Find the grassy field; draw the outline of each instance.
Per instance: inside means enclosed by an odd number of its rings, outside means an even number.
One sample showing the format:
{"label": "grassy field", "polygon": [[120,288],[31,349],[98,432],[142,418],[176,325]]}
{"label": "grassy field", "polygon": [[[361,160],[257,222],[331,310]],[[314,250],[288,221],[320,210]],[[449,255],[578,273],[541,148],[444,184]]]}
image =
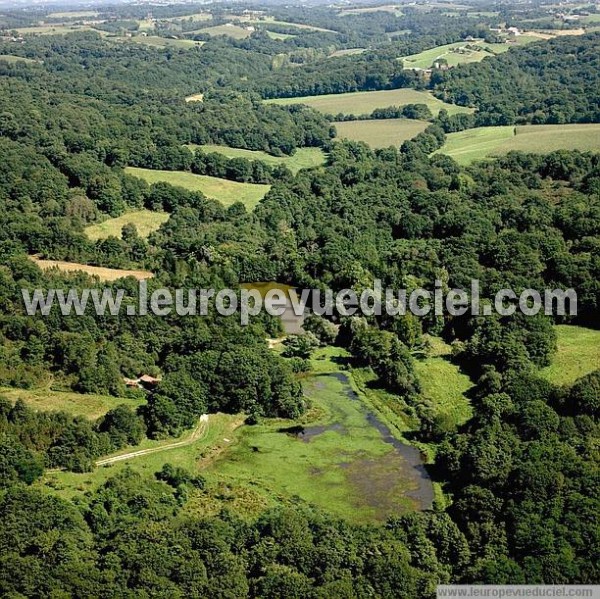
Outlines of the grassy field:
{"label": "grassy field", "polygon": [[381,120],[349,121],[333,123],[337,130],[337,137],[341,139],[349,139],[355,141],[362,141],[374,148],[383,148],[391,146],[398,146],[405,141],[411,139],[424,130],[430,124],[424,121],[408,119],[383,119]]}
{"label": "grassy field", "polygon": [[[491,44],[476,42],[459,42],[432,48],[417,54],[407,56],[402,58],[404,68],[418,68],[423,69],[430,68],[437,59],[445,59],[450,67],[466,63],[479,62],[485,58],[506,51],[511,47],[507,44]],[[480,49],[476,50],[466,48],[467,45],[472,46],[476,46]]]}
{"label": "grassy field", "polygon": [[[80,474],[69,472],[47,472],[40,484],[53,490],[63,497],[72,497],[80,493],[94,489],[105,483],[107,479],[128,468],[147,475],[152,475],[160,470],[165,463],[170,463],[176,466],[183,467],[191,471],[197,471],[203,461],[208,460],[210,456],[221,451],[226,443],[223,438],[234,439],[233,432],[244,421],[238,416],[232,416],[220,414],[214,414],[209,416],[209,423],[206,433],[193,444],[114,463],[114,464],[97,468],[93,472]],[[139,445],[135,446],[135,450],[151,449],[171,444],[179,439],[169,439],[157,441],[146,439]],[[190,435],[189,430],[181,436],[179,440],[184,440]],[[130,452],[132,448],[127,448],[122,453]]]}
{"label": "grassy field", "polygon": [[501,155],[513,150],[528,152],[546,153],[561,149],[577,149],[583,151],[600,151],[600,124],[570,124],[566,125],[541,125],[484,127],[448,134],[446,144],[437,152],[446,154],[454,158],[459,164],[468,165],[475,160],[497,155]]}
{"label": "grassy field", "polygon": [[232,24],[230,25],[224,24],[226,25],[220,25],[199,29],[189,33],[204,33],[213,36],[219,36],[223,35],[228,36],[234,39],[244,39],[250,36],[252,32],[247,29]]}
{"label": "grassy field", "polygon": [[57,19],[82,19],[97,18],[99,15],[99,13],[95,11],[71,11],[67,12],[55,12],[48,15],[48,18]]}
{"label": "grassy field", "polygon": [[66,272],[84,272],[89,275],[98,277],[102,281],[112,281],[131,276],[138,280],[153,278],[153,273],[142,270],[136,270],[116,269],[92,266],[74,262],[47,260],[40,259],[34,256],[29,257],[43,270],[48,270],[53,268],[57,268],[61,271]]}
{"label": "grassy field", "polygon": [[[257,426],[242,426],[244,417],[219,414],[210,415],[207,429],[201,437],[186,445],[128,459],[97,469],[91,473],[48,472],[40,484],[67,498],[91,490],[126,468],[152,475],[168,462],[202,474],[208,481],[207,491],[194,493],[185,509],[197,513],[217,513],[226,506],[242,515],[254,516],[267,506],[297,502],[298,498],[352,521],[362,523],[382,521],[391,514],[398,514],[418,508],[419,473],[402,452],[397,451],[382,435],[368,418],[366,406],[355,393],[351,378],[340,374],[338,359],[345,359],[346,352],[338,348],[325,348],[317,351],[313,361],[314,373],[302,379],[305,393],[311,407],[302,419],[297,421],[266,419]],[[134,451],[170,446],[175,440],[152,441],[146,439]],[[179,440],[191,438],[189,430]],[[131,448],[118,453],[130,453]]]}
{"label": "grassy field", "polygon": [[267,30],[266,33],[267,35],[270,39],[283,41],[287,39],[293,38],[298,36],[291,34],[279,33]]}
{"label": "grassy field", "polygon": [[174,39],[157,36],[140,36],[142,35],[129,38],[118,38],[124,40],[124,41],[136,43],[159,48],[166,48],[170,47],[184,49],[190,49],[196,47],[201,47],[205,42],[188,39]]}
{"label": "grassy field", "polygon": [[446,103],[436,98],[427,92],[414,90],[406,89],[387,90],[368,92],[356,92],[341,94],[331,94],[316,96],[308,96],[292,98],[282,98],[269,100],[265,102],[283,105],[288,105],[301,103],[312,107],[324,113],[335,115],[341,113],[359,115],[369,114],[377,108],[383,108],[391,106],[402,106],[407,104],[418,103],[426,104],[435,116],[443,108],[447,110],[449,114],[466,113],[472,113],[473,109]]}
{"label": "grassy field", "polygon": [[84,25],[78,25],[48,24],[48,25],[18,28],[15,30],[21,35],[29,35],[33,34],[38,35],[62,35],[78,31],[94,31],[101,35],[107,35],[107,33],[103,31],[94,29],[92,27]]}
{"label": "grassy field", "polygon": [[497,126],[495,127],[483,127],[471,129],[455,133],[451,133],[447,135],[446,142],[442,148],[436,152],[446,154],[450,156],[460,164],[469,164],[473,161],[488,156],[506,141],[514,137],[514,126]]}
{"label": "grassy field", "polygon": [[189,96],[185,97],[185,101],[188,102],[202,102],[204,98],[204,93],[196,93],[198,94],[193,94]]}
{"label": "grassy field", "polygon": [[93,241],[106,238],[113,236],[120,238],[123,226],[127,224],[132,224],[136,225],[138,233],[142,238],[146,238],[168,220],[169,214],[161,212],[156,212],[148,210],[139,210],[137,211],[129,212],[119,217],[110,219],[90,226],[85,229],[86,235]]}
{"label": "grassy field", "polygon": [[359,55],[365,52],[367,50],[364,48],[351,48],[349,49],[343,49],[337,50],[329,55],[329,58],[333,58],[347,56]]}
{"label": "grassy field", "polygon": [[130,174],[144,179],[150,184],[161,182],[165,182],[175,186],[183,187],[191,191],[199,191],[208,197],[218,200],[226,207],[236,202],[241,202],[249,209],[253,209],[269,190],[271,185],[263,185],[244,183],[240,183],[218,178],[194,174],[187,172],[154,170],[139,168],[129,167],[124,170]]}
{"label": "grassy field", "polygon": [[40,389],[28,390],[0,387],[0,395],[14,402],[20,399],[31,408],[40,411],[63,411],[76,416],[82,416],[95,420],[110,410],[122,404],[126,404],[134,408],[142,404],[141,400],[128,399],[102,395],[55,391],[48,389]]}
{"label": "grassy field", "polygon": [[372,13],[377,12],[386,12],[391,13],[396,16],[402,16],[402,12],[399,6],[395,5],[382,5],[380,6],[369,7],[359,8],[353,8],[340,10],[337,16],[344,16],[351,15]]}
{"label": "grassy field", "polygon": [[204,146],[190,146],[191,149],[199,148],[206,152],[217,152],[229,158],[245,158],[249,160],[259,160],[273,166],[283,164],[291,171],[296,174],[300,169],[316,167],[325,164],[327,158],[324,152],[319,148],[298,148],[293,156],[286,156],[276,157],[262,151],[249,150],[216,145],[206,145]]}
{"label": "grassy field", "polygon": [[542,376],[553,383],[559,385],[569,385],[579,378],[600,368],[600,331],[576,326],[564,325],[558,325],[556,329],[558,340],[558,352],[553,358],[551,365],[539,371]]}
{"label": "grassy field", "polygon": [[593,14],[586,16],[580,20],[584,23],[600,24],[600,14]]}
{"label": "grassy field", "polygon": [[309,25],[276,20],[270,16],[265,19],[256,20],[252,19],[249,20],[243,17],[239,17],[237,20],[245,25],[258,26],[267,29],[269,25],[275,25],[288,28],[294,28],[299,30],[323,32],[328,33],[338,33],[332,30]]}
{"label": "grassy field", "polygon": [[469,377],[461,372],[450,360],[451,347],[438,338],[431,337],[432,352],[425,360],[415,360],[415,369],[421,383],[423,395],[432,402],[436,410],[439,414],[447,415],[450,421],[457,425],[463,424],[472,416],[472,408],[466,394],[473,385]]}
{"label": "grassy field", "polygon": [[172,17],[174,18],[165,19],[171,22],[203,22],[212,20],[213,17],[211,13],[195,13],[195,14],[178,17]]}
{"label": "grassy field", "polygon": [[38,62],[38,61],[31,59],[13,55],[0,54],[0,60],[8,63],[13,64],[21,62],[30,64],[34,64]]}

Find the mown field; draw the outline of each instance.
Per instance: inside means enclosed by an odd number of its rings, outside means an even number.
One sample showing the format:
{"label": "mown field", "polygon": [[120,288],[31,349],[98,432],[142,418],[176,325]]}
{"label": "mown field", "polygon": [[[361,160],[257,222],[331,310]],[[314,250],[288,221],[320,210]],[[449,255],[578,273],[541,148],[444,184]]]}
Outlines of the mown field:
{"label": "mown field", "polygon": [[453,158],[460,164],[466,165],[478,159],[504,154],[513,150],[527,152],[548,153],[556,150],[565,149],[587,151],[600,151],[600,124],[570,124],[566,125],[539,125],[484,127],[448,134],[446,144],[437,152],[447,154]]}
{"label": "mown field", "polygon": [[19,389],[0,387],[0,395],[14,402],[20,399],[29,407],[38,411],[63,411],[76,416],[82,416],[94,420],[103,415],[110,410],[122,404],[126,404],[134,408],[142,404],[142,400],[136,399],[117,398],[110,396],[57,391],[46,389]]}
{"label": "mown field", "polygon": [[139,210],[130,212],[116,218],[109,219],[102,222],[86,227],[85,232],[89,239],[94,241],[112,236],[120,238],[123,226],[127,224],[134,224],[140,237],[147,238],[150,234],[158,229],[160,225],[167,221],[169,217],[168,213],[149,211],[151,210]]}
{"label": "mown field", "polygon": [[541,376],[553,383],[559,385],[569,385],[579,378],[599,369],[600,369],[600,330],[596,330],[577,326],[559,325],[556,328],[558,339],[558,350],[552,360],[552,364],[540,371]]}
{"label": "mown field", "polygon": [[449,114],[466,113],[472,113],[473,109],[446,103],[436,98],[427,92],[403,88],[405,89],[386,90],[369,92],[356,92],[341,94],[331,94],[316,96],[309,96],[290,98],[281,98],[268,100],[265,102],[283,105],[299,104],[305,104],[326,114],[353,114],[358,116],[371,113],[374,109],[418,103],[426,104],[435,116],[443,108],[447,110]]}
{"label": "mown field", "polygon": [[47,270],[56,268],[64,272],[84,272],[91,276],[95,276],[102,281],[114,281],[126,277],[132,277],[138,280],[152,279],[154,275],[150,271],[138,270],[117,269],[94,266],[73,262],[46,260],[40,259],[34,256],[29,257],[43,270]]}
{"label": "mown field", "polygon": [[195,146],[191,145],[191,149],[199,148],[208,153],[215,152],[222,154],[228,158],[245,158],[249,160],[259,160],[274,167],[280,164],[285,165],[291,172],[296,173],[302,169],[316,167],[325,164],[327,158],[324,152],[319,148],[298,148],[293,156],[273,156],[265,152],[235,148],[231,148],[226,146],[214,145]]}
{"label": "mown field", "polygon": [[149,184],[164,182],[193,191],[199,191],[208,197],[218,200],[226,207],[236,202],[241,202],[249,209],[253,209],[269,190],[271,186],[236,182],[218,178],[192,174],[188,172],[155,170],[130,167],[125,169],[129,174],[145,179]]}
{"label": "mown field", "polygon": [[362,141],[374,148],[383,148],[391,146],[398,146],[405,141],[411,139],[424,130],[430,123],[418,120],[406,119],[383,119],[379,120],[334,122],[337,132],[338,139],[349,139],[355,141]]}

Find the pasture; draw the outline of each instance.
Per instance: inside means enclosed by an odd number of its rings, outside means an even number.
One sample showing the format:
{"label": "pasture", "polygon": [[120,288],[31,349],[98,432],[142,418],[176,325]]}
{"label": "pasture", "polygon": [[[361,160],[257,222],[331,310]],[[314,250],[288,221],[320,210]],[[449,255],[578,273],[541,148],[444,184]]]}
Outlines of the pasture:
{"label": "pasture", "polygon": [[214,26],[200,29],[189,32],[190,34],[201,33],[207,34],[211,36],[221,36],[225,35],[234,39],[245,39],[251,35],[252,31],[234,24],[229,23],[227,24]]}
{"label": "pasture", "polygon": [[427,105],[433,114],[437,115],[442,108],[447,110],[449,114],[466,113],[472,113],[473,109],[443,102],[427,92],[405,88],[401,89],[366,92],[353,92],[341,94],[327,94],[325,95],[270,99],[265,102],[282,105],[305,104],[323,113],[335,115],[340,114],[352,114],[357,116],[370,114],[374,109],[420,103]]}
{"label": "pasture", "polygon": [[47,389],[19,389],[0,387],[0,395],[14,403],[18,400],[22,400],[27,406],[37,411],[63,411],[75,416],[82,416],[94,420],[103,415],[110,410],[122,404],[126,404],[135,409],[144,402],[140,399],[118,398],[110,396],[91,394],[85,394]]}
{"label": "pasture", "polygon": [[191,149],[199,148],[207,153],[216,152],[222,154],[228,158],[245,158],[249,160],[259,160],[271,166],[284,165],[294,174],[303,169],[321,166],[326,163],[327,158],[324,152],[319,148],[297,148],[295,153],[291,156],[274,156],[262,151],[249,150],[217,145],[192,146]]}
{"label": "pasture", "polygon": [[443,153],[452,157],[460,164],[465,165],[479,159],[505,154],[511,151],[518,151],[538,153],[547,153],[562,149],[600,152],[600,124],[567,124],[565,125],[539,125],[484,127],[448,134],[446,144],[435,153]]}
{"label": "pasture", "polygon": [[56,268],[60,271],[74,273],[79,272],[83,272],[91,276],[95,276],[101,281],[113,281],[127,277],[132,277],[138,280],[152,279],[154,275],[150,271],[138,270],[116,269],[86,265],[81,263],[40,259],[34,256],[30,256],[30,259],[35,262],[38,267],[45,271]]}
{"label": "pasture", "polygon": [[241,201],[249,210],[254,208],[270,189],[271,185],[262,185],[236,182],[218,178],[201,175],[196,175],[189,172],[155,170],[131,167],[127,167],[125,172],[146,180],[149,184],[164,182],[193,191],[198,191],[210,198],[216,199],[226,207]]}
{"label": "pasture", "polygon": [[109,219],[99,223],[86,227],[85,232],[88,238],[93,241],[107,238],[111,236],[120,238],[123,226],[127,224],[134,224],[140,237],[147,238],[150,234],[158,229],[169,217],[168,213],[149,211],[151,210],[140,210],[127,213],[118,217]]}
{"label": "pasture", "polygon": [[332,123],[337,129],[337,138],[364,142],[374,148],[383,148],[391,146],[399,146],[405,141],[411,139],[424,130],[430,124],[424,121],[408,119],[382,119],[378,120],[350,121]]}
{"label": "pasture", "polygon": [[600,368],[600,330],[568,325],[556,325],[558,352],[553,356],[551,365],[541,370],[540,375],[552,383],[558,385],[570,385],[580,378]]}

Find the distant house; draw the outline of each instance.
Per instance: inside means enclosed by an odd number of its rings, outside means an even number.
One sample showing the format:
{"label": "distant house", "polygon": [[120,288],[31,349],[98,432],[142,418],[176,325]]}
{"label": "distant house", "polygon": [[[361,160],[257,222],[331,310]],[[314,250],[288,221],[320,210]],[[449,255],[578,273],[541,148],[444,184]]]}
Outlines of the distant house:
{"label": "distant house", "polygon": [[521,34],[520,30],[516,27],[510,27],[506,29],[508,33],[516,36],[521,35]]}

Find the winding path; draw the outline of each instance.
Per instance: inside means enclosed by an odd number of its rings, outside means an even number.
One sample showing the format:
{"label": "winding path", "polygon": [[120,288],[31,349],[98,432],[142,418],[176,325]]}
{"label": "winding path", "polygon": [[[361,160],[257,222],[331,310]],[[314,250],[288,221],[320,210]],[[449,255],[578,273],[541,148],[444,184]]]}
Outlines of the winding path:
{"label": "winding path", "polygon": [[102,459],[96,462],[96,466],[103,466],[112,464],[117,462],[152,454],[190,445],[195,442],[206,436],[209,428],[209,417],[207,413],[200,417],[198,424],[189,437],[181,441],[157,447],[134,451],[128,453]]}

